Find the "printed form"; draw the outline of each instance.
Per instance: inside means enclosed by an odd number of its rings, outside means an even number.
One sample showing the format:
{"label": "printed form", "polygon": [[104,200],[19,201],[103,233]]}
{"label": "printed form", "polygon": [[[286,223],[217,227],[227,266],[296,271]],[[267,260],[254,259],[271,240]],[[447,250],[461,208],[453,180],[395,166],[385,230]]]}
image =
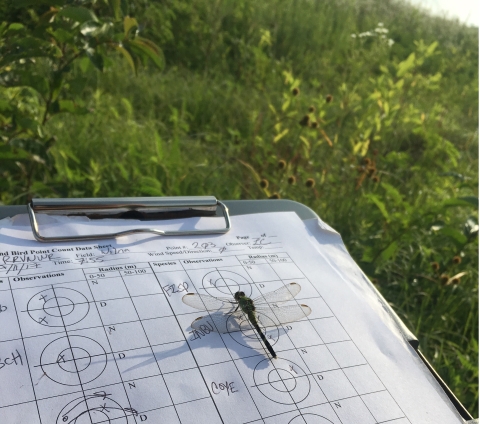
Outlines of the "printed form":
{"label": "printed form", "polygon": [[[342,273],[331,245],[322,241],[322,229],[310,223],[309,229],[293,212],[232,217],[232,230],[224,235],[178,237],[130,236],[113,241],[48,244],[35,242],[28,227],[12,225],[11,219],[0,222],[0,423],[5,424],[133,424],[137,423],[200,424],[348,424],[450,424],[463,422],[367,283],[360,276],[361,272]],[[221,310],[219,304],[234,304],[237,291],[258,305],[259,327],[278,357],[274,359],[252,326],[244,323],[237,309]],[[51,224],[51,232],[77,231],[82,224]],[[187,293],[206,302],[202,311],[181,300]],[[118,229],[123,224],[95,224],[106,230]],[[293,295],[281,298],[291,287],[295,288]],[[301,317],[294,314],[300,310],[309,311]],[[223,318],[226,328],[219,330]]]}

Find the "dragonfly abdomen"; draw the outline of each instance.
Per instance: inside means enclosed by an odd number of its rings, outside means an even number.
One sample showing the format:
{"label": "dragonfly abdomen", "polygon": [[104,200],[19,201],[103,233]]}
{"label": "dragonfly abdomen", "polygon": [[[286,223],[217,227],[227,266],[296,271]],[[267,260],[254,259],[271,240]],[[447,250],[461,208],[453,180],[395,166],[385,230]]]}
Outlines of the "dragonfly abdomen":
{"label": "dragonfly abdomen", "polygon": [[[275,352],[273,348],[261,330],[256,319],[252,320],[250,320],[251,322],[258,334],[261,338],[273,358],[277,358],[276,352]],[[253,313],[250,315],[254,315]]]}

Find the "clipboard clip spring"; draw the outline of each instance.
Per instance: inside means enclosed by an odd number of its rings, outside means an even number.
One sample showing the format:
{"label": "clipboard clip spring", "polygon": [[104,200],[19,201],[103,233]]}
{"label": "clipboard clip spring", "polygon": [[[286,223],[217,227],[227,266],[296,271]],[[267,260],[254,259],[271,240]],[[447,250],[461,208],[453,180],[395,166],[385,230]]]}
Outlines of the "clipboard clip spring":
{"label": "clipboard clip spring", "polygon": [[[231,228],[230,216],[226,205],[219,201],[213,196],[185,196],[183,197],[151,197],[129,198],[89,198],[51,199],[33,199],[27,206],[28,213],[33,234],[36,240],[42,242],[54,242],[108,239],[139,233],[151,233],[164,236],[206,235],[227,233]],[[137,228],[119,232],[90,235],[60,236],[41,236],[36,214],[42,214],[72,216],[86,216],[91,219],[112,218],[133,218],[146,220],[212,216],[218,216],[219,210],[225,221],[225,227],[206,230],[186,230],[167,231],[156,228]]]}

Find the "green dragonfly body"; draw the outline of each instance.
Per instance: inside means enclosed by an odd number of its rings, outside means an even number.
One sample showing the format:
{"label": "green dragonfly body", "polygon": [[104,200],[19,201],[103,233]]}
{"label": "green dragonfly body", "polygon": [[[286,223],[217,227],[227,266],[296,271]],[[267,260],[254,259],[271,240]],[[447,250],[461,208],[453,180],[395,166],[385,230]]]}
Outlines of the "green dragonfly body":
{"label": "green dragonfly body", "polygon": [[234,296],[235,300],[238,302],[238,306],[247,316],[249,321],[255,329],[257,333],[261,338],[267,348],[272,356],[276,358],[277,356],[271,345],[268,341],[264,334],[261,330],[259,326],[255,312],[255,308],[253,300],[245,295],[245,293],[241,291],[237,291]]}
{"label": "green dragonfly body", "polygon": [[224,333],[241,330],[254,330],[261,339],[273,358],[278,357],[261,328],[283,324],[299,320],[309,315],[312,310],[306,305],[297,304],[281,306],[281,304],[294,298],[301,291],[301,286],[296,283],[291,283],[274,291],[264,294],[253,299],[245,295],[244,291],[237,291],[232,298],[217,298],[207,295],[188,293],[181,300],[186,304],[197,309],[209,311],[209,315],[198,318],[191,323],[192,328],[201,329],[203,325],[213,323],[217,332]]}

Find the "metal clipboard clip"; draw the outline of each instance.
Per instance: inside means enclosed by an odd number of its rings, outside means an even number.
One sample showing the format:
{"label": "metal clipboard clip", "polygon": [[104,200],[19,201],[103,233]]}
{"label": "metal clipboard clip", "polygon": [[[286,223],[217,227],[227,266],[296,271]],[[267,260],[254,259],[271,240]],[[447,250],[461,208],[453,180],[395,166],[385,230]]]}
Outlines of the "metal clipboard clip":
{"label": "metal clipboard clip", "polygon": [[[32,199],[27,208],[33,234],[36,240],[42,242],[49,242],[110,239],[137,233],[151,233],[164,236],[202,235],[223,234],[229,231],[231,227],[230,217],[227,207],[213,196],[204,196],[192,197],[187,196],[183,197],[150,197],[128,198],[106,198]],[[166,219],[209,216],[217,216],[217,210],[221,211],[225,221],[225,227],[221,229],[177,231],[166,231],[156,228],[139,228],[113,233],[89,235],[61,236],[45,236],[40,234],[36,214],[42,214],[70,216],[86,216],[92,219],[110,218],[131,219]]]}

